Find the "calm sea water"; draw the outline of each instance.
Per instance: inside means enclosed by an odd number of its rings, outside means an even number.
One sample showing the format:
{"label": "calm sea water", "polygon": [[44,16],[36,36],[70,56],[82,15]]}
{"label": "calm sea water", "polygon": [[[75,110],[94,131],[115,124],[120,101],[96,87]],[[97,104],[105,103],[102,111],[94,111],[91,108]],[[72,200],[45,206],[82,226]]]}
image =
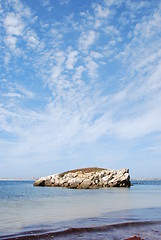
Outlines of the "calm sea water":
{"label": "calm sea water", "polygon": [[133,181],[133,186],[130,188],[113,188],[101,189],[79,190],[61,188],[33,187],[33,181],[0,181],[0,239],[16,239],[16,237],[20,239],[33,239],[32,237],[39,239],[67,239],[122,239],[135,235],[143,237],[146,239],[161,239],[161,181]]}

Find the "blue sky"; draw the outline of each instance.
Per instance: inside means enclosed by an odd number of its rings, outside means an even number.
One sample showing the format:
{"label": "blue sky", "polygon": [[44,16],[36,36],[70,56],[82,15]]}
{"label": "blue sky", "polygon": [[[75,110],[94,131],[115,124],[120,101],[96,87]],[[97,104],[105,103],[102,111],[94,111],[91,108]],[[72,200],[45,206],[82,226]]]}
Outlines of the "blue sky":
{"label": "blue sky", "polygon": [[0,177],[22,177],[29,178],[33,176],[39,177],[75,168],[93,166],[118,169],[123,168],[129,168],[132,177],[161,177],[161,56],[161,0],[143,0],[90,0],[0,0],[0,47],[1,51],[0,60]]}

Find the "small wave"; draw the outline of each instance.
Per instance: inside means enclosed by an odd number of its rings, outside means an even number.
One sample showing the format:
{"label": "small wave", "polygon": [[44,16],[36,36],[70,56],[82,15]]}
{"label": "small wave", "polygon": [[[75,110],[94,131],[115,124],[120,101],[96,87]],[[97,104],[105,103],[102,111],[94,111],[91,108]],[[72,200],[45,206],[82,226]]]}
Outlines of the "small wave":
{"label": "small wave", "polygon": [[128,222],[106,225],[99,226],[93,227],[84,227],[80,228],[78,227],[72,228],[68,228],[63,230],[57,231],[48,230],[38,231],[39,230],[33,231],[29,231],[13,235],[9,235],[3,236],[0,237],[1,240],[24,240],[43,239],[51,239],[57,237],[61,237],[68,238],[68,240],[70,236],[81,234],[85,234],[99,232],[106,232],[111,231],[117,229],[117,230],[120,229],[128,228],[139,227],[157,224],[161,224],[161,221],[141,221],[135,222],[137,221],[133,222]]}

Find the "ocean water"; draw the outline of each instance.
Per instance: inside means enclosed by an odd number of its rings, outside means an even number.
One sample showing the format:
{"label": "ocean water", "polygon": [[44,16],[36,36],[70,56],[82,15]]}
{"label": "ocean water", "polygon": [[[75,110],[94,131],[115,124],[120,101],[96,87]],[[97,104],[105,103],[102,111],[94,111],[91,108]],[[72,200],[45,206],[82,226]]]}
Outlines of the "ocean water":
{"label": "ocean water", "polygon": [[125,239],[134,236],[139,236],[144,239],[161,239],[161,181],[133,181],[133,186],[129,188],[116,188],[96,189],[82,190],[61,188],[39,187],[33,187],[33,181],[0,181],[0,239],[116,239]]}

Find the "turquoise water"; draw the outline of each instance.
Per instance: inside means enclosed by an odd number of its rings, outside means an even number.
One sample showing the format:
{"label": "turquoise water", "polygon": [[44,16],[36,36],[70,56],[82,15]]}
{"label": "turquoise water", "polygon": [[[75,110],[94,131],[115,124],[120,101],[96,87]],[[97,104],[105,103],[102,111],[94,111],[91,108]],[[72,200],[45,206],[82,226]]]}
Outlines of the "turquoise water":
{"label": "turquoise water", "polygon": [[[0,239],[8,239],[9,237],[4,238],[5,235],[17,234],[21,234],[22,232],[29,233],[36,231],[51,232],[63,231],[73,227],[80,228],[89,227],[87,228],[98,227],[113,224],[143,221],[148,221],[152,222],[161,220],[161,181],[134,181],[132,188],[117,188],[97,189],[83,190],[59,188],[33,187],[33,181],[0,181]],[[161,235],[157,236],[160,232],[156,233],[156,239],[161,239]],[[81,239],[87,239],[87,234],[86,236]],[[112,238],[112,234],[110,239],[118,239],[116,238]],[[160,225],[159,221],[156,226]]]}

